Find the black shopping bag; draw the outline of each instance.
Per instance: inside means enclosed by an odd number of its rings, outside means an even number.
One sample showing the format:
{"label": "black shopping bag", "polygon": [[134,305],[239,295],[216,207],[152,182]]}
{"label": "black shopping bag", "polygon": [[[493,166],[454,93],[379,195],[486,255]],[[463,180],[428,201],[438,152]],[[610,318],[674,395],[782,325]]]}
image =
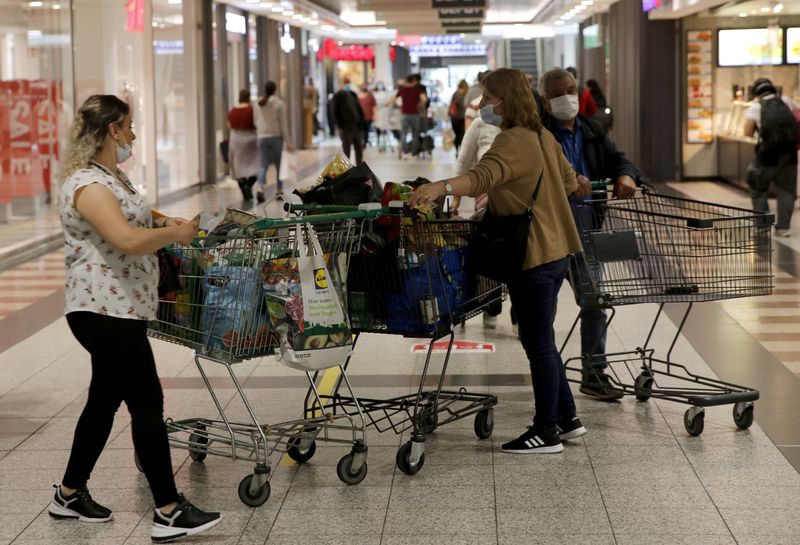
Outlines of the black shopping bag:
{"label": "black shopping bag", "polygon": [[295,191],[295,194],[299,195],[304,204],[335,205],[356,205],[368,202],[379,202],[382,195],[382,187],[379,180],[366,163],[362,163],[353,167],[337,177],[328,180],[306,192]]}

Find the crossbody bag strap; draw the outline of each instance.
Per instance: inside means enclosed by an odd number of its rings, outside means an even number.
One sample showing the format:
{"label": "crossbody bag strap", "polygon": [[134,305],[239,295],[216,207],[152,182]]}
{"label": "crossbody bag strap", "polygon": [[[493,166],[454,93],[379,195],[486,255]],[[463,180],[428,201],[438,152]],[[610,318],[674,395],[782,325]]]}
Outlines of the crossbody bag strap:
{"label": "crossbody bag strap", "polygon": [[[528,209],[529,212],[532,212],[537,198],[544,172],[545,166],[544,167],[544,160],[542,170],[540,174],[533,194],[531,203]],[[544,159],[544,151],[541,134],[541,129],[537,133]]]}

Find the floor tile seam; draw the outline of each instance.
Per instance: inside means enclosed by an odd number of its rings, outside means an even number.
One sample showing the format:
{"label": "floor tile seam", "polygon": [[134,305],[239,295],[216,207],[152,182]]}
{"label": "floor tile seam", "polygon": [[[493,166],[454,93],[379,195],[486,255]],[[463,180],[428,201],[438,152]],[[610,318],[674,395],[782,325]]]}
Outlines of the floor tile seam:
{"label": "floor tile seam", "polygon": [[495,473],[495,459],[496,453],[494,435],[490,437],[491,445],[492,475],[494,498],[495,537],[496,543],[500,542],[499,534],[500,530],[499,518],[497,512],[498,512],[497,497],[498,496],[497,489],[497,483]]}
{"label": "floor tile seam", "polygon": [[297,477],[299,471],[299,467],[297,468],[293,468],[293,473],[291,478],[281,500],[280,506],[278,506],[275,516],[266,534],[264,542],[265,544],[268,540],[274,528],[284,506],[286,502],[286,499],[293,488],[294,482]]}
{"label": "floor tile seam", "polygon": [[599,481],[589,449],[585,439],[582,439],[583,446],[585,450],[600,497],[601,501],[611,532],[615,544],[619,544],[617,538],[613,523],[612,523],[608,505],[606,503],[602,488]]}
{"label": "floor tile seam", "polygon": [[396,464],[395,464],[392,471],[392,478],[389,486],[390,490],[388,495],[385,513],[384,518],[381,529],[380,536],[380,541],[381,545],[382,545],[384,540],[386,528],[389,515],[389,509],[391,505],[392,495],[394,488],[398,469]]}

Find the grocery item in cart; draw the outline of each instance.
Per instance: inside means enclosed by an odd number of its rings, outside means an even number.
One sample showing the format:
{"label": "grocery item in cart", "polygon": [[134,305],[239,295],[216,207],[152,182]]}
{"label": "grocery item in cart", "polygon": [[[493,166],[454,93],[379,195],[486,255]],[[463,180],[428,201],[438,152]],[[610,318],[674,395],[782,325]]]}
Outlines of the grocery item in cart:
{"label": "grocery item in cart", "polygon": [[307,190],[300,190],[294,191],[305,204],[338,205],[357,205],[363,203],[380,201],[382,193],[382,186],[379,180],[366,163],[361,163],[332,178],[325,178],[323,182]]}

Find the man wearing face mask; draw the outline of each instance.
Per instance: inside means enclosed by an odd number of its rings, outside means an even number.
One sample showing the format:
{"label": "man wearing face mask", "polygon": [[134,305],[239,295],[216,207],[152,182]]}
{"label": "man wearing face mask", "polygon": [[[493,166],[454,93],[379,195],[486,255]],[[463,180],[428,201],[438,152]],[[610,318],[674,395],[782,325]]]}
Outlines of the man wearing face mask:
{"label": "man wearing face mask", "polygon": [[[589,206],[579,206],[581,202],[591,198],[591,180],[609,179],[614,180],[613,197],[626,198],[634,195],[637,183],[641,176],[639,170],[619,151],[600,125],[595,121],[579,115],[579,99],[577,82],[569,72],[560,68],[553,68],[544,74],[539,84],[544,108],[549,114],[544,120],[545,125],[554,135],[561,145],[565,155],[577,174],[578,190],[569,197],[575,223],[580,230],[599,227],[603,219]],[[581,354],[597,354],[583,359],[583,373],[580,391],[599,400],[609,401],[621,398],[623,393],[613,386],[604,371],[608,364],[605,357],[606,333],[606,315],[604,309],[588,307],[582,308],[581,329]],[[577,263],[573,259],[573,275]]]}

